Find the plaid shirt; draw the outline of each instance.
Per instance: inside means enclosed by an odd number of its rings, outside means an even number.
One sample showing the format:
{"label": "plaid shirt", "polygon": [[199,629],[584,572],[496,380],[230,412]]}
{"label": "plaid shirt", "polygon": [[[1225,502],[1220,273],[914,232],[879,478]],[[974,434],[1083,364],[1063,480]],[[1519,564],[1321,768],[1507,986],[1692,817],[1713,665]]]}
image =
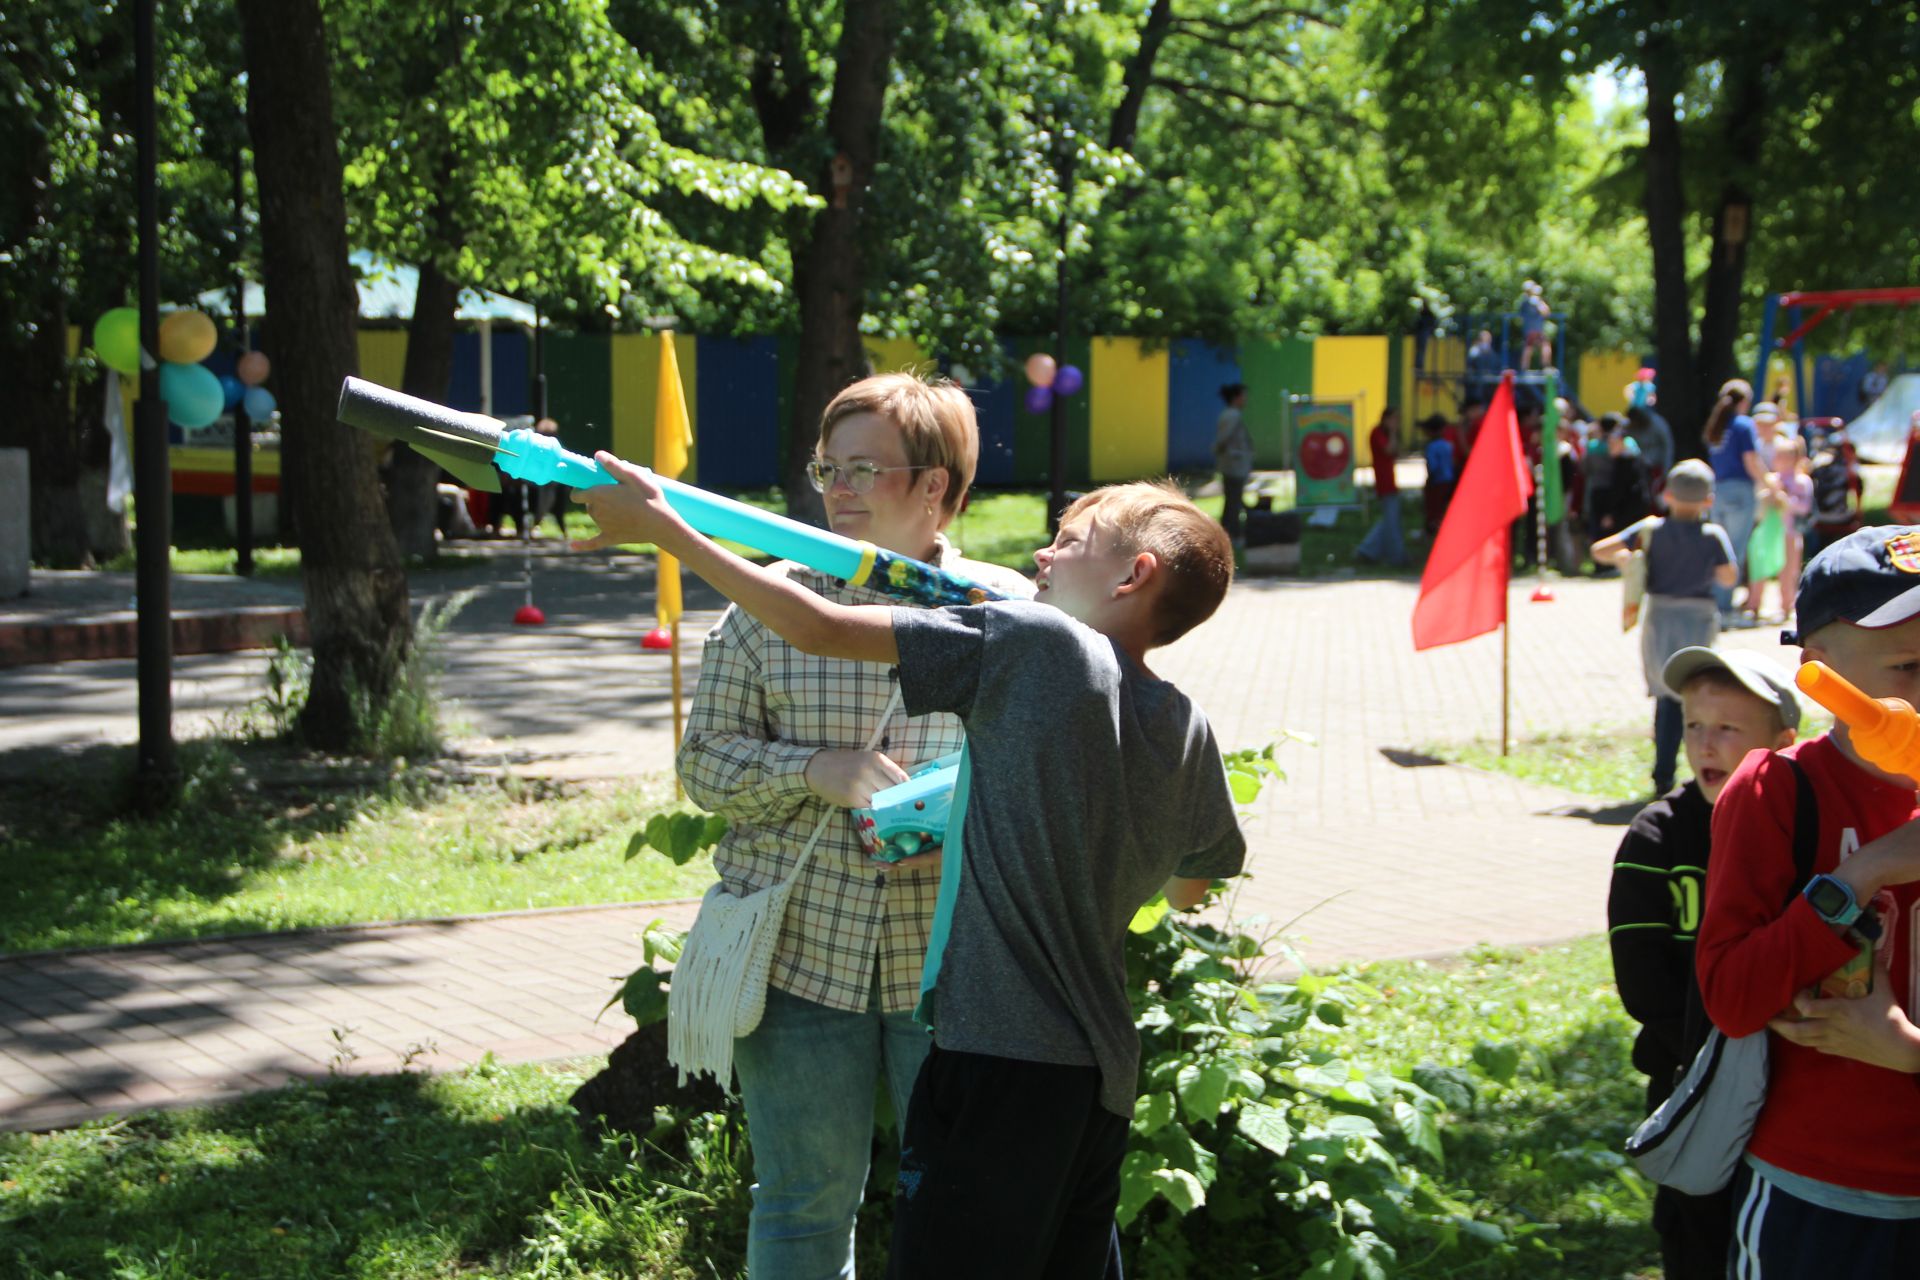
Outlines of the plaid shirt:
{"label": "plaid shirt", "polygon": [[[893,692],[891,667],[805,655],[735,606],[729,608],[707,637],[686,730],[675,760],[679,776],[693,802],[730,820],[731,830],[714,852],[715,867],[730,893],[751,894],[786,879],[827,806],[804,781],[807,764],[822,749],[863,749]],[[891,871],[866,854],[844,809],[828,824],[790,896],[769,982],[778,989],[834,1009],[862,1012],[870,1007],[877,960],[883,1011],[904,1013],[916,1005],[939,879],[935,873]],[[964,735],[959,719],[946,713],[908,719],[896,706],[875,747],[908,771],[961,747]],[[965,560],[941,536],[932,562],[1017,598],[1032,595],[1032,583],[1009,570]],[[784,561],[773,568],[830,600],[850,605],[900,602]]]}

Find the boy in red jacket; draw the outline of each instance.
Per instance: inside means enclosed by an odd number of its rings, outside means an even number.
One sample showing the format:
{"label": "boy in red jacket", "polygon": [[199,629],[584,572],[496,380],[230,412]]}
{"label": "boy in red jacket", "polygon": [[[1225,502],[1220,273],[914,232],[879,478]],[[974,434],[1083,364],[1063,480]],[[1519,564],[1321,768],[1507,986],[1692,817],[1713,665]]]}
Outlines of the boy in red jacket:
{"label": "boy in red jacket", "polygon": [[[1730,1274],[1841,1280],[1912,1276],[1920,1256],[1920,979],[1920,827],[1915,778],[1888,774],[1859,758],[1843,726],[1781,752],[1753,752],[1736,770],[1714,810],[1705,909],[1695,952],[1706,1013],[1730,1037],[1771,1029],[1769,1091],[1733,1185],[1736,1213]],[[1807,567],[1798,595],[1798,644],[1873,697],[1920,701],[1920,527],[1880,526],[1860,530],[1827,548]],[[1813,878],[1792,899],[1796,783],[1788,757],[1806,772],[1819,813]],[[1863,939],[1876,937],[1872,994],[1854,1000],[1817,998],[1818,985],[1853,958]]]}

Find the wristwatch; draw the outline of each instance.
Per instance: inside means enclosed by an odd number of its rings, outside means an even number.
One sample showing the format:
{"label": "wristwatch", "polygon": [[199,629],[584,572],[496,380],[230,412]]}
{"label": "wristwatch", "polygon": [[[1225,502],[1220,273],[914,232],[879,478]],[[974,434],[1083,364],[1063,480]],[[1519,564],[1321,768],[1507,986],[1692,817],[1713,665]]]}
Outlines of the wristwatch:
{"label": "wristwatch", "polygon": [[1819,874],[1811,877],[1802,893],[1819,916],[1829,924],[1842,928],[1852,927],[1860,918],[1864,910],[1848,884],[1829,875]]}

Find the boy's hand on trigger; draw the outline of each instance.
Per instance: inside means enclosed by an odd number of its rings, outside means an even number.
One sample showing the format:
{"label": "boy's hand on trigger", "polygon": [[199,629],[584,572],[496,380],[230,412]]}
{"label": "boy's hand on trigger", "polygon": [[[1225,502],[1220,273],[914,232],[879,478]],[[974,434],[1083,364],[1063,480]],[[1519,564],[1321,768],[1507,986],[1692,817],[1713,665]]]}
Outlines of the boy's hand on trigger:
{"label": "boy's hand on trigger", "polygon": [[804,777],[809,788],[817,796],[835,806],[850,809],[867,807],[875,792],[908,780],[908,775],[902,767],[878,751],[823,749],[815,754],[806,766]]}
{"label": "boy's hand on trigger", "polygon": [[1791,1016],[1783,1015],[1770,1021],[1768,1028],[1796,1044],[1903,1073],[1920,1073],[1920,1031],[1893,1000],[1891,981],[1876,981],[1870,994],[1857,999],[1823,998],[1804,992],[1795,998]]}
{"label": "boy's hand on trigger", "polygon": [[679,522],[651,474],[604,451],[595,453],[595,460],[618,480],[619,484],[574,491],[573,497],[595,521],[599,531],[592,539],[575,541],[570,546],[576,551],[595,550],[636,542],[660,542],[662,534],[675,528]]}

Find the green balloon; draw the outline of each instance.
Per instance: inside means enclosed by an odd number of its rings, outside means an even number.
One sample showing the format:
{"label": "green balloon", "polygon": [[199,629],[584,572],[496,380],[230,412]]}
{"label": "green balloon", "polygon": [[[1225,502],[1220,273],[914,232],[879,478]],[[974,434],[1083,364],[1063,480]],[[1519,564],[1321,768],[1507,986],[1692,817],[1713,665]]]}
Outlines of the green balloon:
{"label": "green balloon", "polygon": [[218,417],[224,406],[224,393],[216,375],[202,365],[164,362],[160,370],[160,390],[170,418],[182,427],[191,430],[207,426]]}
{"label": "green balloon", "polygon": [[140,371],[139,314],[135,308],[121,307],[106,312],[96,324],[93,334],[93,346],[98,355],[108,367],[126,375],[137,375]]}

